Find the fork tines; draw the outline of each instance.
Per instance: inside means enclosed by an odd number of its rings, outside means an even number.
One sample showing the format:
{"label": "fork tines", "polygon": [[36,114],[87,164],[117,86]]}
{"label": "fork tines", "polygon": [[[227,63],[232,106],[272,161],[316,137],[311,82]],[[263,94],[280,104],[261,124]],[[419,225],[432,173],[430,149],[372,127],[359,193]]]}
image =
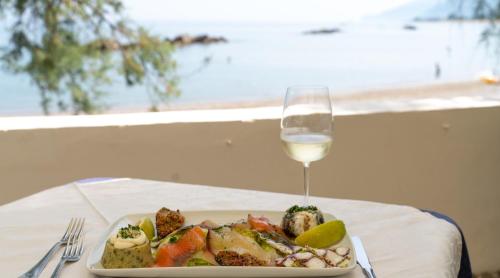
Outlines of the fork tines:
{"label": "fork tines", "polygon": [[81,236],[71,238],[65,249],[63,253],[62,257],[67,259],[71,261],[73,259],[78,259],[80,255],[81,256],[83,249],[83,237]]}
{"label": "fork tines", "polygon": [[67,228],[67,229],[62,238],[62,241],[66,243],[72,238],[77,237],[79,237],[82,231],[84,225],[85,219],[86,218],[72,218]]}
{"label": "fork tines", "polygon": [[62,257],[67,258],[78,256],[81,254],[83,247],[83,241],[81,238],[81,236],[85,220],[85,218],[73,218],[71,221],[71,227],[72,228],[68,227],[69,231],[65,248]]}

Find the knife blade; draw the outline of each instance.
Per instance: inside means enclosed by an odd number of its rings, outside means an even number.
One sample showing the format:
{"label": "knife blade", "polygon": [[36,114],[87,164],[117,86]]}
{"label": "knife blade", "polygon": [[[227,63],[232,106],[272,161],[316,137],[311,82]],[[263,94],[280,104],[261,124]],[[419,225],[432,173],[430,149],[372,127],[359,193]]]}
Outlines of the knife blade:
{"label": "knife blade", "polygon": [[354,235],[351,239],[355,249],[357,260],[357,262],[361,267],[366,277],[371,278],[376,278],[376,276],[371,265],[366,252],[360,238]]}

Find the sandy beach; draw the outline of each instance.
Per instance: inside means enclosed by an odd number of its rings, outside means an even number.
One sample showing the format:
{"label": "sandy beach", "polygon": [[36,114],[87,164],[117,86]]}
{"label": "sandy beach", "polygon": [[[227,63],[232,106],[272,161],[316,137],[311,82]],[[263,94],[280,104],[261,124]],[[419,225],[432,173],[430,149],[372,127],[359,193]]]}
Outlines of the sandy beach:
{"label": "sandy beach", "polygon": [[[331,95],[333,99],[336,114],[376,113],[374,112],[400,111],[425,110],[444,108],[460,108],[464,107],[464,102],[474,107],[481,106],[481,102],[488,106],[500,104],[500,85],[490,85],[484,84],[478,81],[469,81],[467,82],[422,84],[387,88],[376,88],[368,90],[352,91],[345,91],[337,92],[331,89]],[[166,105],[161,107],[160,111],[203,110],[210,109],[232,109],[241,108],[274,107],[282,105],[283,99],[281,98],[256,101],[230,102],[210,102],[170,105]],[[131,107],[129,108],[111,109],[105,112],[106,114],[121,113],[148,112],[146,108]],[[457,98],[462,102],[457,104]]]}
{"label": "sandy beach", "polygon": [[[478,81],[469,81],[466,82],[422,84],[385,88],[376,88],[368,90],[350,91],[336,91],[331,89],[335,115],[346,115],[387,112],[419,111],[474,107],[488,107],[500,105],[500,85],[485,84]],[[158,112],[201,110],[214,110],[273,107],[282,106],[283,98],[255,101],[230,101],[204,102],[184,104],[168,104],[161,106]],[[120,114],[149,112],[147,107],[137,107],[129,107],[111,108],[101,114]],[[19,116],[33,116],[40,115],[40,113],[27,113]],[[72,115],[65,113],[55,113],[51,115]]]}

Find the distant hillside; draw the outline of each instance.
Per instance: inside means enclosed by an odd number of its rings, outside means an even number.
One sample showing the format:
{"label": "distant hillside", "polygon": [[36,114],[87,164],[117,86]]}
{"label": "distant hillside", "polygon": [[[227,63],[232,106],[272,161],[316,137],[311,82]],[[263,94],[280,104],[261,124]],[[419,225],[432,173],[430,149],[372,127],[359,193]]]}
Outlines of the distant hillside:
{"label": "distant hillside", "polygon": [[[382,13],[374,17],[378,19],[406,21],[417,20],[421,20],[425,21],[430,20],[444,20],[452,18],[457,18],[474,19],[474,9],[475,1],[464,1],[463,7],[459,7],[459,0],[415,0],[413,1],[388,11]],[[492,4],[490,5],[496,4],[498,0],[486,0]]]}
{"label": "distant hillside", "polygon": [[433,8],[437,4],[442,0],[414,0],[414,1],[384,12],[373,17],[374,18],[379,19],[390,20],[407,21],[412,20],[424,14],[429,10]]}

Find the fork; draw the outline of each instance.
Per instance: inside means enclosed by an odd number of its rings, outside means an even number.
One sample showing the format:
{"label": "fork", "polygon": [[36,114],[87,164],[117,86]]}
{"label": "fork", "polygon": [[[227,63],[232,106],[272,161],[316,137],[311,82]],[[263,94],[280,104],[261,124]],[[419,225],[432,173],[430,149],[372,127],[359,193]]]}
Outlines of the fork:
{"label": "fork", "polygon": [[59,249],[61,245],[67,244],[71,236],[76,234],[80,234],[84,226],[85,218],[72,218],[64,234],[60,240],[52,246],[52,247],[39,262],[32,267],[29,271],[21,275],[19,278],[34,278],[39,276],[57,250]]}
{"label": "fork", "polygon": [[60,261],[56,267],[51,277],[52,278],[58,278],[60,275],[60,273],[66,262],[76,262],[80,259],[82,254],[83,254],[83,238],[79,235],[81,234],[77,234],[70,238],[68,243],[65,248],[62,256]]}

